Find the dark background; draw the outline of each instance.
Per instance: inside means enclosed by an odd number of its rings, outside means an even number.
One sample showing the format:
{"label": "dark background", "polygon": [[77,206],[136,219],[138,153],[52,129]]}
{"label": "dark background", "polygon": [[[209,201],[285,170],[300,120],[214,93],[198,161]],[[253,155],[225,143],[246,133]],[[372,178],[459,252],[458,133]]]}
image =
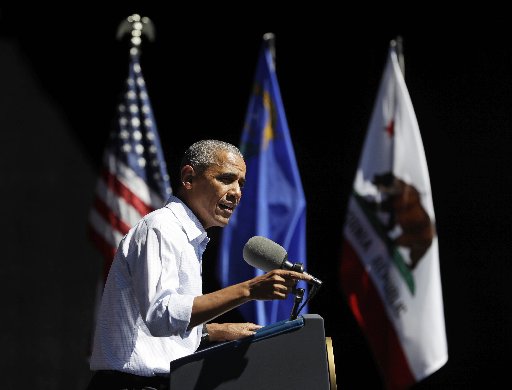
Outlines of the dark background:
{"label": "dark background", "polygon": [[[271,31],[276,34],[277,70],[279,83],[307,201],[308,271],[325,282],[309,309],[324,318],[326,334],[333,339],[339,389],[382,388],[371,354],[343,299],[337,275],[345,208],[386,57],[389,41],[399,35],[403,36],[406,80],[422,134],[430,175],[437,222],[449,358],[448,364],[415,387],[419,389],[462,389],[488,387],[509,379],[507,369],[511,362],[511,304],[509,300],[511,219],[510,188],[512,109],[512,45],[506,26],[498,16],[475,15],[474,19],[429,17],[419,9],[412,14],[347,12],[320,7],[276,10],[262,4],[252,7],[195,7],[180,11],[176,5],[135,7],[112,5],[110,11],[94,6],[29,6],[11,4],[0,6],[0,182],[3,260],[1,274],[2,322],[1,333],[1,388],[83,389],[90,376],[87,360],[97,282],[103,261],[86,238],[86,224],[102,153],[127,72],[128,42],[115,40],[117,26],[127,15],[138,12],[151,18],[156,28],[156,41],[143,43],[141,62],[171,177],[186,146],[201,138],[219,138],[238,145],[263,33]],[[211,230],[212,242],[205,254],[205,266],[213,272],[220,230]],[[218,287],[214,277],[205,280],[207,290]]]}

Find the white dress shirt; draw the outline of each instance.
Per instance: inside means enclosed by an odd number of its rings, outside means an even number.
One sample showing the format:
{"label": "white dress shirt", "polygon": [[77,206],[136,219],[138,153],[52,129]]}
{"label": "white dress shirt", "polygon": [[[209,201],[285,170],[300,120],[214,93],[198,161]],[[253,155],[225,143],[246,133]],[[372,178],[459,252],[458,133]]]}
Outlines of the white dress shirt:
{"label": "white dress shirt", "polygon": [[176,197],[171,196],[165,206],[145,216],[126,235],[120,243],[109,273],[104,290],[95,332],[93,352],[90,363],[91,370],[116,370],[146,376],[168,373],[170,361],[195,352],[200,343],[202,326],[197,326],[188,331],[194,297],[202,295],[202,256],[209,239],[204,228],[189,208]]}

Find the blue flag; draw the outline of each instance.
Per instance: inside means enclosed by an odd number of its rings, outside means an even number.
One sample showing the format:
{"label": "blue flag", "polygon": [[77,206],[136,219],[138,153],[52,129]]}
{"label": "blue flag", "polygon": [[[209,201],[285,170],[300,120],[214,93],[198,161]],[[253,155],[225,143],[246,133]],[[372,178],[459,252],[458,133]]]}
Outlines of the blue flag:
{"label": "blue flag", "polygon": [[[247,264],[243,259],[243,247],[250,238],[257,235],[266,237],[285,247],[290,262],[306,264],[306,203],[282,102],[272,55],[268,42],[264,41],[256,69],[255,80],[246,115],[240,148],[245,158],[247,166],[246,183],[243,190],[242,201],[227,226],[223,228],[218,265],[219,280],[224,287],[246,280],[263,273]],[[241,306],[240,311],[246,320],[265,325],[290,318],[295,299],[292,294],[285,300],[263,301],[252,301]],[[307,313],[307,305],[303,301],[302,305],[301,315]],[[298,285],[306,290],[304,298],[307,299],[307,286]]]}

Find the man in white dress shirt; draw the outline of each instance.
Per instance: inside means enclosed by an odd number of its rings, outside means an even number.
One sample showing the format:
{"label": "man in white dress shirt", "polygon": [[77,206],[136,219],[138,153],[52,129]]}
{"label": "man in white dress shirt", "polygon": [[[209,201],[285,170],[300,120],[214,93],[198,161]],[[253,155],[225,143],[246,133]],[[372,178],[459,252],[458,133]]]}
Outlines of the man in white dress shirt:
{"label": "man in white dress shirt", "polygon": [[239,149],[228,143],[216,140],[202,140],[191,145],[185,153],[180,168],[181,183],[176,195],[170,197],[165,206],[145,216],[130,230],[120,243],[109,273],[103,294],[96,330],[90,368],[95,372],[87,389],[168,389],[170,361],[194,353],[199,346],[203,334],[207,334],[211,342],[229,341],[252,335],[261,326],[251,323],[210,323],[214,318],[251,300],[285,299],[297,280],[309,280],[310,276],[287,270],[275,270],[241,283],[207,294],[202,295],[202,255],[209,240],[205,229],[215,226],[225,227],[240,201],[245,180],[246,166]]}

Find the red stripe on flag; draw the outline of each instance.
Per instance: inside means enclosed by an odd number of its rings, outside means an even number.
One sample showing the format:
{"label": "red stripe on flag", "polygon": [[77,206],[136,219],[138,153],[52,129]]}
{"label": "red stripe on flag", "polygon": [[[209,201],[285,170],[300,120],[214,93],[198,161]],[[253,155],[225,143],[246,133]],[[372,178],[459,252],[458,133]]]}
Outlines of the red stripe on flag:
{"label": "red stripe on flag", "polygon": [[109,270],[114,258],[116,252],[116,248],[112,246],[99,234],[97,232],[90,224],[88,227],[88,233],[92,242],[96,245],[99,250],[103,255],[105,259],[104,263],[103,278],[104,283],[107,278]]}
{"label": "red stripe on flag", "polygon": [[340,271],[340,277],[343,289],[355,318],[364,332],[373,350],[376,360],[382,371],[383,379],[388,390],[397,390],[406,389],[413,385],[416,381],[410,369],[399,340],[393,326],[390,322],[380,297],[357,254],[345,238],[343,245],[343,250]]}
{"label": "red stripe on flag", "polygon": [[145,203],[126,186],[114,175],[112,175],[108,170],[104,169],[102,171],[102,175],[109,189],[124,199],[138,211],[141,215],[145,215],[154,210],[153,208]]}
{"label": "red stripe on flag", "polygon": [[97,195],[94,200],[94,206],[97,211],[109,224],[111,226],[118,231],[124,236],[130,230],[130,226],[126,223],[119,217],[118,217]]}

